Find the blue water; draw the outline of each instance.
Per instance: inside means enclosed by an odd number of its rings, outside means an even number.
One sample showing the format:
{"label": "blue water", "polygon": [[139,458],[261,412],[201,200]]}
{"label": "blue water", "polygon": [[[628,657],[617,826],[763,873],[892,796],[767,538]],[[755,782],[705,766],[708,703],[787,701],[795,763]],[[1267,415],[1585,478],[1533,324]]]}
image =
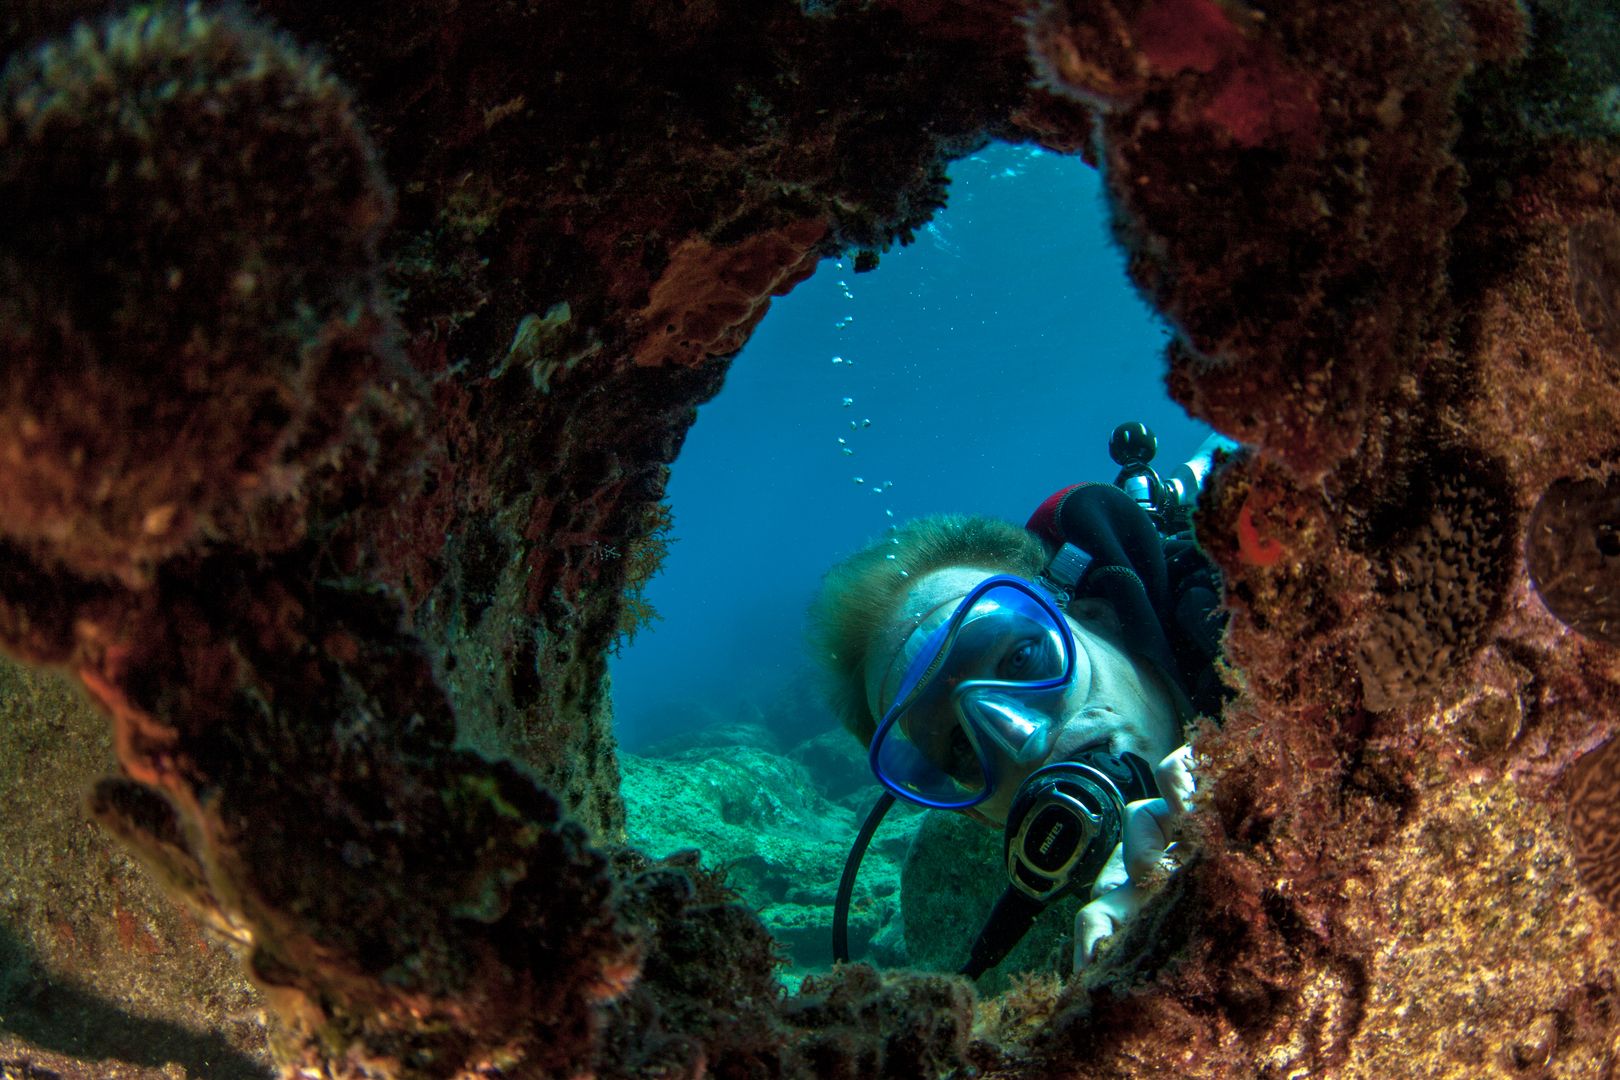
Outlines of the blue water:
{"label": "blue water", "polygon": [[1145,420],[1159,436],[1161,469],[1190,456],[1209,429],[1169,400],[1163,386],[1166,329],[1127,283],[1121,254],[1109,238],[1099,175],[1079,160],[1000,143],[953,165],[949,204],[909,247],[886,253],[875,271],[856,275],[851,260],[827,263],[773,307],[734,364],[723,391],[701,411],[673,471],[669,489],[676,541],[646,595],[664,619],[641,632],[611,664],[619,740],[631,751],[684,727],[730,716],[760,716],[789,735],[817,731],[828,723],[806,684],[802,617],[825,568],[910,515],[945,511],[993,514],[1020,522],[1051,492],[1082,479],[1112,480],[1116,472],[1105,445],[1116,423]]}

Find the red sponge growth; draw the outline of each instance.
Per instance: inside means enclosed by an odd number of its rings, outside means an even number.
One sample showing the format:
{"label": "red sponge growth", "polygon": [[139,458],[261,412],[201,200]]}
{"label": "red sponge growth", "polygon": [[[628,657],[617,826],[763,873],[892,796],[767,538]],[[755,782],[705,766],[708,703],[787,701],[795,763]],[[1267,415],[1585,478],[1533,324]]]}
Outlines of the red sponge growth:
{"label": "red sponge growth", "polygon": [[1211,76],[1200,95],[1202,106],[1195,115],[1243,148],[1256,146],[1274,136],[1310,137],[1316,132],[1318,113],[1312,79],[1290,68],[1266,42],[1248,37],[1215,0],[1158,0],[1142,12],[1133,26],[1142,55],[1156,74],[1169,76],[1188,71]]}
{"label": "red sponge growth", "polygon": [[1281,560],[1286,551],[1285,545],[1276,538],[1262,533],[1254,521],[1254,497],[1252,493],[1239,511],[1237,523],[1237,534],[1240,559],[1247,564],[1260,567],[1272,566]]}
{"label": "red sponge growth", "polygon": [[1247,45],[1242,32],[1230,22],[1219,6],[1211,0],[1160,0],[1146,8],[1136,20],[1135,33],[1144,57],[1159,74],[1172,74],[1185,70],[1207,73],[1213,71],[1222,61],[1243,51]]}

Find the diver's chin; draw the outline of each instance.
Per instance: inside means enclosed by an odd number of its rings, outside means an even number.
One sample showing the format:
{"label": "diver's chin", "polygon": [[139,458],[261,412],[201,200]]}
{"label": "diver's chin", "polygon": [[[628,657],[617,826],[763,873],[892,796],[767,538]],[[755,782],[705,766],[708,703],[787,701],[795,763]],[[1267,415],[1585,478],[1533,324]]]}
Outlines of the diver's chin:
{"label": "diver's chin", "polygon": [[982,803],[981,805],[967,808],[962,811],[969,818],[982,825],[999,831],[1005,828],[1006,811],[1001,811],[998,816],[985,810]]}

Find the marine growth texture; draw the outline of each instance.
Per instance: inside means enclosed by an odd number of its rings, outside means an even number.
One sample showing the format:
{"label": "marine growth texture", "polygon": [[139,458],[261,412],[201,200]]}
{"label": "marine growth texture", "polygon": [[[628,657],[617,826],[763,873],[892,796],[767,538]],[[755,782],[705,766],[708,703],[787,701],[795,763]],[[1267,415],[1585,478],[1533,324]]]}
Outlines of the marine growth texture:
{"label": "marine growth texture", "polygon": [[[118,771],[95,786],[89,807],[171,900],[133,895],[110,849],[76,848],[72,864],[120,884],[65,917],[22,894],[62,869],[10,883],[0,960],[106,994],[102,1015],[205,1018],[242,1068],[320,1077],[1602,1075],[1620,1065],[1615,918],[1619,661],[1609,626],[1620,414],[1617,326],[1620,28],[1599,0],[968,0],[454,3],[114,5],[31,0],[0,15],[0,648],[25,665],[2,682],[52,714],[16,731],[83,731],[85,701],[108,725]],[[1232,703],[1197,732],[1202,804],[1183,835],[1184,864],[1082,980],[1022,983],[990,1002],[956,978],[846,967],[783,998],[760,920],[686,856],[655,862],[626,846],[603,662],[640,580],[622,553],[657,533],[667,463],[769,304],[835,253],[867,266],[945,205],[944,164],[992,139],[1034,143],[1100,165],[1132,279],[1176,331],[1164,359],[1177,400],[1250,448],[1221,467],[1196,520],[1200,539],[1225,572]],[[0,1065],[23,1075],[113,1075],[86,1044],[43,1020],[0,1030]],[[190,983],[172,901],[245,963],[267,1017],[224,1029],[219,1002],[238,991],[216,970]],[[132,987],[115,946],[84,948],[98,926],[149,957],[155,977]]]}

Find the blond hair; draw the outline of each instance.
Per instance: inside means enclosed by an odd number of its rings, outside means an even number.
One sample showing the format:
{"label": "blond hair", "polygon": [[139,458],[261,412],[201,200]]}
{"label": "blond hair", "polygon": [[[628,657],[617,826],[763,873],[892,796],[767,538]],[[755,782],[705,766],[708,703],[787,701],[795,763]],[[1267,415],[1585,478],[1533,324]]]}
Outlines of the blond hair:
{"label": "blond hair", "polygon": [[875,732],[876,722],[867,701],[864,664],[871,642],[888,625],[911,580],[946,567],[965,566],[1032,577],[1043,569],[1050,555],[1043,541],[1028,530],[1000,519],[963,515],[936,515],[911,520],[892,533],[830,568],[809,611],[809,648],[823,678],[825,698],[844,727],[867,743]]}

